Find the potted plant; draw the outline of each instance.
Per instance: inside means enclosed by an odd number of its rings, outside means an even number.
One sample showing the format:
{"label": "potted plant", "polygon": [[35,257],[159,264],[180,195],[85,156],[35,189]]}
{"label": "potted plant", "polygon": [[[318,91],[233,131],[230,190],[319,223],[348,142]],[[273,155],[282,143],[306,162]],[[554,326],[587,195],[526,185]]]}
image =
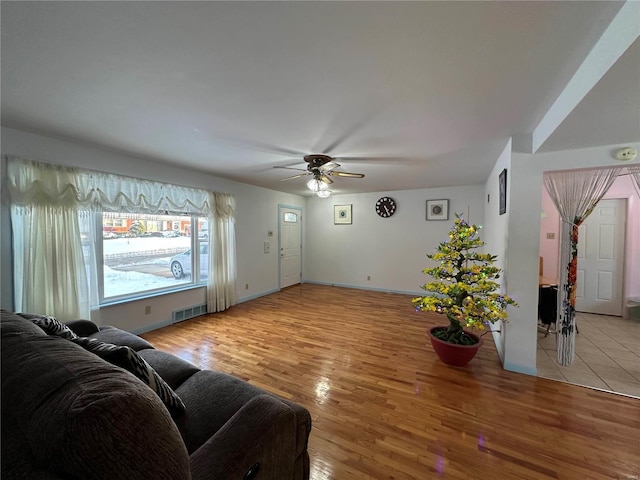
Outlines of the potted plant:
{"label": "potted plant", "polygon": [[417,311],[427,311],[446,315],[449,325],[430,328],[430,334],[432,346],[443,362],[451,365],[462,366],[469,362],[482,344],[482,337],[464,329],[481,330],[499,320],[507,321],[507,305],[518,306],[513,299],[496,291],[500,286],[495,280],[499,278],[501,269],[493,265],[497,257],[487,253],[481,253],[476,250],[485,244],[479,237],[480,226],[468,224],[461,215],[456,214],[453,227],[449,233],[449,241],[439,243],[436,253],[426,256],[439,263],[436,267],[423,269],[423,273],[431,276],[434,280],[420,287],[431,294],[412,299]]}

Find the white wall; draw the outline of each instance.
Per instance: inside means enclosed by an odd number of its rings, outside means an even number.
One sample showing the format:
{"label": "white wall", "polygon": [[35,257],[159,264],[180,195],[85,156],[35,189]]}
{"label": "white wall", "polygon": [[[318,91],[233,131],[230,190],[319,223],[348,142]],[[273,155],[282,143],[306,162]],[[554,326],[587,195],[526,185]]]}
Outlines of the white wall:
{"label": "white wall", "polygon": [[[272,247],[269,254],[264,254],[263,241],[277,242],[276,237],[267,237],[268,230],[276,232],[278,228],[278,203],[304,207],[305,197],[278,192],[236,182],[191,170],[175,167],[145,159],[128,156],[120,153],[68,142],[2,127],[2,154],[21,156],[33,160],[80,167],[152,180],[229,193],[235,196],[237,204],[237,218],[236,227],[238,270],[238,294],[241,301],[256,297],[277,290],[279,285],[277,249]],[[112,324],[131,331],[141,332],[170,322],[172,311],[206,302],[204,287],[191,290],[122,304],[105,308],[96,313],[95,320],[103,324]],[[6,271],[11,264],[10,251],[10,233],[7,222],[8,212],[5,205],[2,210],[1,264],[3,272],[2,276],[1,305],[11,310],[12,302],[11,282],[6,280]],[[151,315],[144,315],[144,305],[151,305]]]}
{"label": "white wall", "polygon": [[[506,269],[508,245],[508,226],[511,208],[510,192],[511,188],[511,152],[512,144],[510,139],[496,162],[490,174],[484,187],[483,203],[484,207],[484,224],[481,233],[481,237],[485,242],[484,252],[497,256],[495,265],[503,270],[502,277],[497,280],[501,285],[501,293],[509,294],[507,286],[508,282]],[[503,322],[498,322],[492,326],[494,342],[500,358],[504,361],[504,356],[506,333]],[[506,214],[499,215],[499,176],[503,169],[507,170],[507,195]]]}
{"label": "white wall", "polygon": [[[536,154],[512,153],[511,171],[510,214],[508,232],[509,245],[507,262],[508,293],[519,302],[520,307],[511,311],[509,325],[506,332],[504,368],[511,370],[536,374],[537,304],[541,200],[543,188],[542,176],[544,171],[611,166],[621,166],[620,162],[614,159],[616,150],[628,145],[609,146]],[[631,144],[637,148],[640,144]]]}
{"label": "white wall", "polygon": [[[331,196],[327,199],[310,198],[307,202],[305,224],[307,230],[304,281],[411,294],[422,294],[420,287],[430,279],[421,272],[433,264],[425,255],[434,252],[438,244],[446,239],[456,213],[463,213],[466,219],[469,210],[471,222],[482,224],[484,212],[482,204],[483,186],[469,186]],[[449,199],[449,221],[426,221],[426,199]],[[396,212],[391,218],[380,218],[375,211],[375,203],[382,196],[391,196],[398,203]],[[352,225],[334,225],[334,205],[352,204]]]}

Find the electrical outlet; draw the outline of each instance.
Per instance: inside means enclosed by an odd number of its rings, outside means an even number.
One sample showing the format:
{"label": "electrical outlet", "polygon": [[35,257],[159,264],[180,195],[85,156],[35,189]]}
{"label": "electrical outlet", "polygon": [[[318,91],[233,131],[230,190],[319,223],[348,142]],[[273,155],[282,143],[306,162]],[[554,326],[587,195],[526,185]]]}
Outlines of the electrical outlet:
{"label": "electrical outlet", "polygon": [[245,285],[245,290],[248,290],[249,289],[249,285],[247,282]]}
{"label": "electrical outlet", "polygon": [[147,315],[151,313],[151,307],[150,305],[146,305],[144,311],[145,315]]}
{"label": "electrical outlet", "polygon": [[552,233],[547,233],[546,236],[547,239],[555,239],[555,233],[551,232]]}
{"label": "electrical outlet", "polygon": [[270,249],[270,245],[269,242],[264,242],[264,252],[265,254],[269,253]]}
{"label": "electrical outlet", "polygon": [[367,280],[370,281],[371,280],[371,276],[367,276]]}

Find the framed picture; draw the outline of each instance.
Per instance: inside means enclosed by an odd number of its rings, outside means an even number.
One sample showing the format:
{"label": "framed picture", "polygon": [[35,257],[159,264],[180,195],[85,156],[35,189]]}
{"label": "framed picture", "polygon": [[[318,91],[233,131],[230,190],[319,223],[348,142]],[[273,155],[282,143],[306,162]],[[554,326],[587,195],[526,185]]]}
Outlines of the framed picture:
{"label": "framed picture", "polygon": [[426,200],[426,220],[448,220],[449,216],[448,211],[448,199],[442,199],[438,200]]}
{"label": "framed picture", "polygon": [[346,205],[334,205],[334,224],[352,224],[352,204]]}
{"label": "framed picture", "polygon": [[505,168],[499,175],[499,214],[501,215],[506,213],[506,203],[507,181],[507,171]]}

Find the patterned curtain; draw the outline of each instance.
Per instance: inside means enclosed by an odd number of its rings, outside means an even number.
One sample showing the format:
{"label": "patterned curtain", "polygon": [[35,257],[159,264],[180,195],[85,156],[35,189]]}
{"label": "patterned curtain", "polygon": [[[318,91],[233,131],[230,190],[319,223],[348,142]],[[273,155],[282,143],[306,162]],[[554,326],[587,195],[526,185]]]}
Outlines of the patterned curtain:
{"label": "patterned curtain", "polygon": [[544,183],[563,221],[560,242],[560,256],[558,310],[558,315],[556,320],[557,332],[557,361],[563,365],[571,365],[575,357],[575,299],[576,293],[577,259],[578,229],[607,191],[623,168],[576,171],[566,171],[548,172],[544,174]]}

